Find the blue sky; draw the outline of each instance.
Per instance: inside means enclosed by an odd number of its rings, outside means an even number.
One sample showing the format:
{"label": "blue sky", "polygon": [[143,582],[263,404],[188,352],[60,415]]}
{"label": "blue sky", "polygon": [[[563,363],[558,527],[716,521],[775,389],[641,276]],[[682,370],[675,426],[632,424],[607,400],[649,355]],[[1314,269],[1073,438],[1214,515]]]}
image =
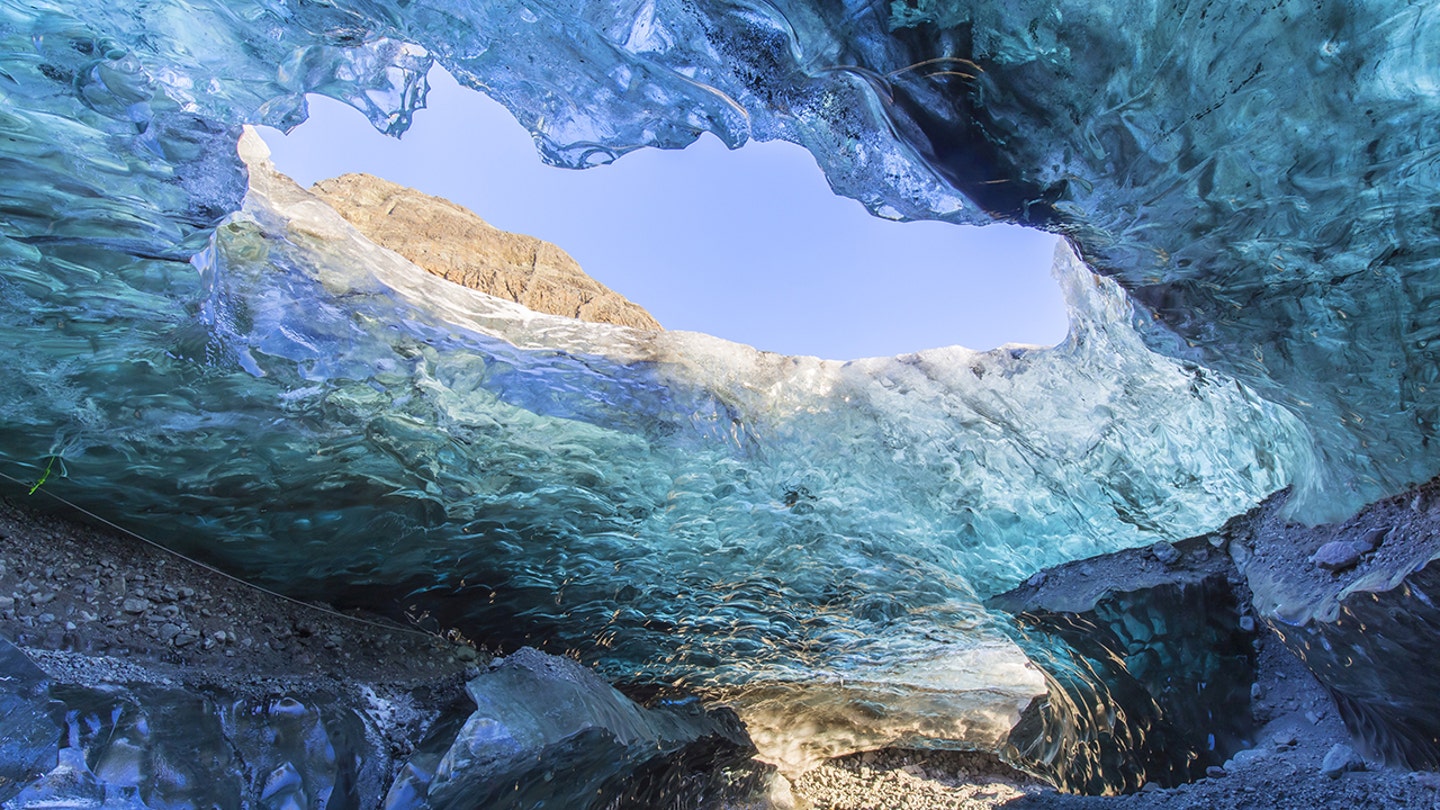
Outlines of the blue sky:
{"label": "blue sky", "polygon": [[359,113],[327,98],[311,97],[311,119],[288,136],[262,128],[277,167],[304,185],[346,172],[367,172],[467,206],[495,226],[547,239],[571,253],[589,274],[646,308],[667,328],[705,332],[770,351],[842,359],[895,354],[954,344],[982,350],[1008,342],[1051,344],[1062,340],[1067,326],[1060,294],[1049,273],[1056,237],[1011,226],[966,227],[939,223],[894,223],[870,216],[858,202],[833,195],[810,154],[787,143],[751,144],[732,152],[708,135],[684,151],[639,150],[607,166],[578,171],[548,167],[539,160],[529,135],[494,101],[465,89],[437,67],[427,105],[401,141],[377,134]]}

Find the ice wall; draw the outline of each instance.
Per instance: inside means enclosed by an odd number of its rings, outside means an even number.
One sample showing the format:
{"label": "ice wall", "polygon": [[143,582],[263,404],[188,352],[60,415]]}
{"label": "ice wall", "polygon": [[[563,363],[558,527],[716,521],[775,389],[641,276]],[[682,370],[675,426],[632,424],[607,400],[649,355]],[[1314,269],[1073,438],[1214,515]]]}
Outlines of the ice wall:
{"label": "ice wall", "polygon": [[[1023,691],[979,601],[1047,564],[1205,529],[1292,481],[1302,516],[1342,509],[1433,472],[1435,287],[1427,272],[1434,250],[1436,12],[1406,3],[897,3],[199,2],[0,3],[0,334],[8,371],[0,392],[0,459],[14,476],[39,481],[148,534],[276,586],[424,614],[505,640],[574,648],[610,676],[684,681],[722,691],[791,683],[869,684],[895,712],[891,739],[924,726],[904,713],[921,690],[963,695],[1004,683]],[[642,145],[681,146],[708,129],[727,141],[783,137],[811,147],[835,186],[884,216],[1019,221],[1066,233],[1093,267],[1129,288],[1131,299],[1065,254],[1057,263],[1075,317],[1071,337],[1056,349],[944,350],[845,364],[767,355],[693,334],[644,335],[546,320],[446,286],[349,235],[301,194],[264,174],[239,217],[246,176],[233,150],[241,122],[299,123],[307,91],[344,98],[389,132],[406,128],[432,57],[512,107],[553,162],[588,166]],[[967,715],[967,704],[913,712],[961,719],[921,736],[985,739],[997,722]]]}
{"label": "ice wall", "polygon": [[[784,357],[696,334],[641,331],[545,316],[442,280],[367,241],[335,212],[268,167],[258,138],[245,139],[252,188],[241,211],[223,223],[186,273],[53,276],[45,289],[19,286],[1,329],[15,341],[15,383],[0,398],[8,460],[65,472],[46,485],[173,546],[288,592],[427,616],[491,642],[575,650],[612,678],[685,683],[737,704],[769,757],[799,767],[816,756],[902,740],[995,745],[1040,684],[979,602],[1047,564],[1197,531],[1281,486],[1310,464],[1298,422],[1232,381],[1149,352],[1131,326],[1124,296],[1062,249],[1055,265],[1072,307],[1072,335],[1058,348],[1012,347],[981,354],[957,348],[847,363]],[[819,717],[845,737],[793,734]],[[879,721],[850,707],[886,706]]]}
{"label": "ice wall", "polygon": [[1322,465],[1292,506],[1304,517],[1341,512],[1438,471],[1427,448],[1435,426],[1433,236],[1436,11],[1400,0],[1258,3],[994,3],[895,2],[591,3],[344,0],[332,3],[3,4],[8,131],[7,159],[22,176],[62,182],[11,184],[6,251],[24,254],[37,238],[96,241],[136,257],[184,256],[175,243],[235,205],[239,189],[221,145],[241,120],[291,126],[304,118],[304,92],[326,93],[356,105],[382,130],[400,132],[423,97],[423,73],[436,57],[459,77],[504,101],[536,134],[547,160],[590,166],[644,145],[682,146],[707,129],[733,145],[750,138],[793,140],[812,149],[838,192],[859,198],[881,216],[1020,221],[1069,234],[1098,272],[1118,278],[1140,304],[1137,315],[1148,345],[1234,376],[1296,413],[1312,432]]}

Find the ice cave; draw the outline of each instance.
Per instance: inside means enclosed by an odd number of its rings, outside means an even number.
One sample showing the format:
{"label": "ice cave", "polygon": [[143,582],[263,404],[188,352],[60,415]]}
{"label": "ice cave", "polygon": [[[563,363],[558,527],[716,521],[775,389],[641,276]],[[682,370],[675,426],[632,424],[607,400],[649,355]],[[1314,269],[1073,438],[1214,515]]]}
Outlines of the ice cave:
{"label": "ice cave", "polygon": [[[0,475],[0,533],[12,547],[0,562],[0,799],[4,807],[830,807],[799,788],[823,763],[888,751],[984,753],[1049,787],[1014,803],[1191,789],[1305,747],[1279,726],[1275,683],[1311,679],[1336,740],[1304,805],[1356,807],[1355,789],[1435,794],[1440,753],[1437,527],[1440,283],[1440,5],[1409,0],[1005,2],[942,0],[581,0],[0,0]],[[548,315],[441,277],[372,239],[318,195],[277,172],[249,125],[300,126],[309,93],[340,99],[395,136],[411,125],[434,64],[503,104],[533,133],[543,161],[583,170],[644,147],[682,148],[707,131],[732,145],[785,139],[811,150],[834,188],[882,218],[1024,224],[1064,236],[1053,266],[1069,309],[1070,334],[1056,347],[946,348],[847,362],[780,356],[707,336]],[[302,618],[216,624],[219,599],[237,610],[270,598]],[[437,677],[421,685],[377,672],[435,659]],[[1255,807],[1287,806],[1261,783],[1235,782]],[[113,538],[55,555],[87,531]],[[160,575],[196,563],[204,582]]]}

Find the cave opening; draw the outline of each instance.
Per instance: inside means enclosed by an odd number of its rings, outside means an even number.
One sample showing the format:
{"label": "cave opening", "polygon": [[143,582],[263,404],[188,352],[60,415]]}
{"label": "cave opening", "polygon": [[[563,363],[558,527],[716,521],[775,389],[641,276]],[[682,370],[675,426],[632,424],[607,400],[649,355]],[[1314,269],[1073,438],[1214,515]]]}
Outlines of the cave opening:
{"label": "cave opening", "polygon": [[895,222],[872,216],[857,202],[834,195],[809,152],[786,142],[751,143],[731,153],[709,133],[683,151],[640,150],[608,165],[575,172],[546,166],[537,158],[530,136],[497,102],[465,88],[439,66],[432,70],[427,107],[401,142],[371,130],[343,103],[312,95],[309,120],[288,135],[262,128],[276,166],[305,186],[349,172],[367,173],[463,205],[500,230],[527,234],[554,244],[575,258],[585,273],[651,313],[665,329],[702,332],[777,353],[840,359],[897,355],[948,345],[984,351],[1004,344],[1053,345],[1063,340],[1069,326],[1059,286],[1050,274],[1057,236],[1013,225],[970,226],[936,222]]}

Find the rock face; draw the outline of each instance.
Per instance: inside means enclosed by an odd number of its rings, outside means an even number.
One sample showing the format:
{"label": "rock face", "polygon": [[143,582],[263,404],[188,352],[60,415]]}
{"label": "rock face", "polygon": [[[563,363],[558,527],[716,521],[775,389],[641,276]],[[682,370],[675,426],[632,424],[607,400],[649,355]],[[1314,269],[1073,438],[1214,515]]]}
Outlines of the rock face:
{"label": "rock face", "polygon": [[560,248],[535,237],[498,230],[464,207],[370,175],[353,173],[319,182],[310,189],[374,242],[397,253],[438,276],[544,313],[650,330],[663,328],[647,311],[585,274],[576,261]]}
{"label": "rock face", "polygon": [[[1082,792],[1126,792],[1152,781],[1163,785],[1203,776],[1218,761],[1253,743],[1252,703],[1262,699],[1268,687],[1256,679],[1251,643],[1276,638],[1328,691],[1355,746],[1368,759],[1407,768],[1434,769],[1440,765],[1440,680],[1434,668],[1440,631],[1440,516],[1440,478],[1367,508],[1345,521],[1309,527],[1285,519],[1288,493],[1280,493],[1215,532],[1172,545],[1124,551],[1057,566],[989,603],[1016,616],[1017,641],[1046,676],[1048,695],[1031,706],[1009,738],[1009,759],[1067,789]],[[1332,778],[1365,765],[1347,746],[1336,746],[1321,769]]]}
{"label": "rock face", "polygon": [[[1283,497],[1272,500],[1253,513],[1230,544],[1231,554],[1254,592],[1254,609],[1331,691],[1360,752],[1369,758],[1407,767],[1433,769],[1440,767],[1440,681],[1434,664],[1440,630],[1440,538],[1440,511],[1435,508],[1440,479],[1372,505],[1345,521],[1310,528],[1285,521]],[[1348,551],[1342,565],[1324,565],[1336,547]]]}

